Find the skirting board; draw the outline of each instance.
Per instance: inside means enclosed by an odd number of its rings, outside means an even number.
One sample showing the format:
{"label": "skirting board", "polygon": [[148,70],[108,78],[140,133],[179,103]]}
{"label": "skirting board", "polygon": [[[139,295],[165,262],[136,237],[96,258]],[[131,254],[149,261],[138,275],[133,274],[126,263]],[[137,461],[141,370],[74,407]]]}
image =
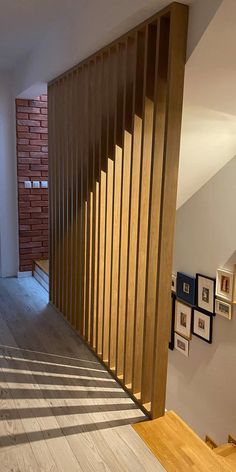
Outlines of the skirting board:
{"label": "skirting board", "polygon": [[21,271],[23,272],[18,272],[17,275],[18,278],[32,277],[32,271]]}

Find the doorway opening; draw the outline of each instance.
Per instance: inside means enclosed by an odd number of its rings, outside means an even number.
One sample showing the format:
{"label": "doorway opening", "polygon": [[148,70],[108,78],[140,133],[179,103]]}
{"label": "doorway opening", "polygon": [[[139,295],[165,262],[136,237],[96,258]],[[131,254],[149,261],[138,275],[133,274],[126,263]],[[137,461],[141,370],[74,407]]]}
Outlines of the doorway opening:
{"label": "doorway opening", "polygon": [[17,164],[18,202],[19,224],[19,268],[18,277],[25,277],[33,275],[40,284],[48,291],[49,283],[49,268],[48,243],[49,239],[48,216],[48,121],[47,94],[42,95],[31,99],[16,99],[16,130]]}

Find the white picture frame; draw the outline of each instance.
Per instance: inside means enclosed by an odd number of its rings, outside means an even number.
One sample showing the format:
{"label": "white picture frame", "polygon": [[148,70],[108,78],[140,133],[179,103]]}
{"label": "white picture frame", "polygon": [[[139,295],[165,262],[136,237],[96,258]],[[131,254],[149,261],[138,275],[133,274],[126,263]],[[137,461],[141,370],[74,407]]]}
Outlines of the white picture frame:
{"label": "white picture frame", "polygon": [[234,273],[228,270],[219,268],[218,270],[217,268],[216,281],[216,297],[220,298],[231,303],[232,303],[234,291]]}
{"label": "white picture frame", "polygon": [[206,311],[212,314],[215,314],[215,290],[216,280],[210,277],[206,276],[202,274],[196,274],[196,280],[197,290],[196,303],[197,307],[204,311]]}
{"label": "white picture frame", "polygon": [[215,313],[229,320],[233,319],[232,318],[232,305],[222,300],[218,299],[216,299],[215,302]]}
{"label": "white picture frame", "polygon": [[192,307],[186,304],[179,300],[176,300],[175,305],[175,332],[176,332],[180,335],[188,339],[191,339],[191,335],[192,313]]}
{"label": "white picture frame", "polygon": [[177,275],[173,273],[172,275],[171,290],[173,293],[176,293],[177,277]]}
{"label": "white picture frame", "polygon": [[175,333],[174,338],[174,346],[176,350],[186,357],[189,357],[189,340],[181,336],[177,333]]}

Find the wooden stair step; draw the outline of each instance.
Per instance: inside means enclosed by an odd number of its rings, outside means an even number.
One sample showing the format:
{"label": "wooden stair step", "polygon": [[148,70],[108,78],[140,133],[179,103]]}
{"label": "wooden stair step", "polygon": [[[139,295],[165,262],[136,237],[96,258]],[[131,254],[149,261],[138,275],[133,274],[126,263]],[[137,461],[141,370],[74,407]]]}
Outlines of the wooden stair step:
{"label": "wooden stair step", "polygon": [[35,260],[34,262],[35,266],[38,266],[43,272],[49,276],[49,261],[47,260]]}
{"label": "wooden stair step", "polygon": [[[231,444],[229,443],[220,446],[214,449],[214,452],[228,461],[236,466],[236,446],[235,444]],[[236,467],[235,466],[235,469],[236,471]]]}
{"label": "wooden stair step", "polygon": [[228,472],[233,472],[234,468],[222,457],[214,453],[191,429],[184,421],[171,411],[164,416],[155,420],[141,422],[133,425],[134,429],[144,441],[161,463],[167,472]]}
{"label": "wooden stair step", "polygon": [[49,271],[48,273],[49,266],[48,261],[44,260],[36,260],[38,261],[34,261],[34,266],[33,275],[36,280],[42,285],[45,290],[49,291]]}

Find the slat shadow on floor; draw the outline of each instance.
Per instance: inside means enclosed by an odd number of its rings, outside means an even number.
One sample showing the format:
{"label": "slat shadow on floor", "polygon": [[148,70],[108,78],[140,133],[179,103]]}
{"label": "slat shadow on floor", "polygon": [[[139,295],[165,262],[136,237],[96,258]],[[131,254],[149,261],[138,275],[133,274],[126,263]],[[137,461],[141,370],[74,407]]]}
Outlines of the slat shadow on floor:
{"label": "slat shadow on floor", "polygon": [[47,293],[33,278],[23,279],[0,279],[0,450],[1,472],[30,472],[119,471],[160,471],[164,470],[157,460],[133,430],[131,424],[145,419],[144,415],[87,348],[59,314],[47,304]]}

